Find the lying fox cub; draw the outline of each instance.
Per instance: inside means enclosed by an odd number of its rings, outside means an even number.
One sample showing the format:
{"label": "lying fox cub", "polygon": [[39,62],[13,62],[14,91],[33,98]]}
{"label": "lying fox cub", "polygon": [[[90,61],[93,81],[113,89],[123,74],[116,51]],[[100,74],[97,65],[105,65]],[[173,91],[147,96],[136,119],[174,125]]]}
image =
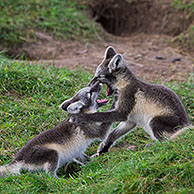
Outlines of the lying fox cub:
{"label": "lying fox cub", "polygon": [[[100,139],[104,139],[108,131],[111,126],[111,123],[96,123],[81,125],[72,123],[69,118],[55,127],[49,130],[44,131],[30,140],[16,155],[15,159],[10,163],[5,166],[0,166],[0,176],[5,176],[10,173],[15,174],[19,174],[22,169],[26,169],[32,171],[41,169],[56,176],[56,172],[59,167],[75,159],[78,162],[76,159],[86,162],[89,158],[84,152],[88,146],[93,140]],[[69,112],[70,114],[81,113],[88,113],[95,112],[100,106],[105,105],[108,101],[107,99],[101,100],[97,100],[100,91],[103,85],[98,82],[93,85],[84,88],[77,92],[75,96],[68,100],[63,102],[61,106],[62,109]],[[114,101],[112,107],[112,109],[114,105]]]}
{"label": "lying fox cub", "polygon": [[115,109],[104,112],[99,112],[87,115],[87,114],[72,115],[72,120],[77,123],[92,122],[117,122],[122,121],[117,128],[114,129],[101,144],[98,150],[98,153],[109,151],[108,150],[117,139],[133,129],[137,125],[141,125],[153,140],[163,140],[164,137],[175,137],[179,133],[181,128],[189,125],[189,119],[183,104],[177,95],[171,90],[165,86],[146,83],[138,79],[125,62],[121,54],[117,54],[113,47],[108,47],[103,60],[96,70],[95,76],[89,84],[94,84],[97,80],[107,85],[107,95],[116,94],[119,96],[115,106]]}

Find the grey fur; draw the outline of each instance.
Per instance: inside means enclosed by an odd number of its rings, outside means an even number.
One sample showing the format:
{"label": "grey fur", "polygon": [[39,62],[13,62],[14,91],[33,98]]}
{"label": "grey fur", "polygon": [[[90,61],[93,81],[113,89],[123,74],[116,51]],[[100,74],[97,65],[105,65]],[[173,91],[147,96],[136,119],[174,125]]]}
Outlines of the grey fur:
{"label": "grey fur", "polygon": [[129,67],[125,62],[121,54],[117,54],[113,47],[108,47],[103,60],[96,70],[95,76],[89,85],[93,84],[97,81],[100,81],[110,87],[110,94],[117,93],[118,97],[118,100],[115,106],[115,109],[104,112],[98,112],[88,115],[85,114],[73,115],[72,120],[77,123],[92,122],[117,122],[122,121],[118,127],[113,130],[101,144],[98,149],[98,154],[105,152],[110,148],[117,139],[131,131],[137,125],[141,125],[153,140],[162,140],[166,133],[171,136],[183,127],[189,125],[189,119],[183,104],[175,92],[165,86],[146,83],[138,79]]}
{"label": "grey fur", "polygon": [[[91,123],[83,125],[77,124],[72,123],[70,119],[67,119],[55,127],[49,130],[44,131],[27,142],[21,150],[16,154],[15,158],[12,162],[5,166],[0,166],[0,176],[5,176],[10,173],[15,174],[19,174],[22,169],[33,170],[37,170],[42,169],[51,174],[56,176],[56,172],[59,167],[73,160],[81,164],[88,162],[89,158],[84,152],[88,146],[91,142],[97,139],[104,139],[108,131],[111,126],[111,123]],[[65,101],[61,106],[62,109],[71,113],[90,112],[95,112],[102,104],[97,102],[98,95],[102,86],[99,82],[91,86],[86,87],[80,90],[75,96],[70,99]],[[112,107],[114,109],[114,102]]]}

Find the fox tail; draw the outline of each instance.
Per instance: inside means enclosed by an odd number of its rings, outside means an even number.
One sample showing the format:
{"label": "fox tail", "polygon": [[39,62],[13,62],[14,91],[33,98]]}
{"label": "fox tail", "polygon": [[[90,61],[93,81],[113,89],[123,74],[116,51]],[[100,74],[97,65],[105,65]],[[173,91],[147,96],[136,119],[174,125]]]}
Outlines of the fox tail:
{"label": "fox tail", "polygon": [[192,128],[194,128],[194,126],[192,125],[188,125],[190,126],[187,126],[179,130],[173,134],[170,138],[170,140],[174,140],[186,130]]}
{"label": "fox tail", "polygon": [[20,174],[20,170],[22,169],[22,164],[19,162],[12,162],[12,163],[2,166],[0,166],[0,177],[4,177],[8,176],[12,174]]}

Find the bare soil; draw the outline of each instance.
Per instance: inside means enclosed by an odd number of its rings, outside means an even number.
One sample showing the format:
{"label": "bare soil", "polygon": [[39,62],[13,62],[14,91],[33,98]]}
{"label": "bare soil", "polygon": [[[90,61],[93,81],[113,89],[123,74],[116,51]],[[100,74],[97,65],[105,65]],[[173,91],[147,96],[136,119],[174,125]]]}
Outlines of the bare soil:
{"label": "bare soil", "polygon": [[[148,81],[154,81],[167,82],[172,80],[176,80],[183,81],[187,79],[186,77],[194,73],[194,58],[188,54],[170,46],[168,41],[173,37],[169,36],[160,34],[159,35],[140,33],[127,37],[120,37],[111,35],[111,41],[101,41],[88,44],[84,44],[76,41],[62,42],[53,41],[51,44],[50,40],[47,44],[42,44],[36,45],[40,53],[43,52],[43,60],[30,61],[33,63],[42,63],[55,64],[56,67],[63,67],[65,66],[69,69],[83,69],[94,73],[96,68],[103,58],[105,50],[110,45],[114,47],[116,51],[122,54],[127,63],[135,72],[139,78]],[[33,54],[33,49],[29,48]],[[44,60],[50,57],[52,59]],[[52,58],[56,58],[53,61]],[[175,59],[175,62],[171,61]],[[49,43],[52,47],[48,45]],[[60,50],[60,52],[56,51]]]}

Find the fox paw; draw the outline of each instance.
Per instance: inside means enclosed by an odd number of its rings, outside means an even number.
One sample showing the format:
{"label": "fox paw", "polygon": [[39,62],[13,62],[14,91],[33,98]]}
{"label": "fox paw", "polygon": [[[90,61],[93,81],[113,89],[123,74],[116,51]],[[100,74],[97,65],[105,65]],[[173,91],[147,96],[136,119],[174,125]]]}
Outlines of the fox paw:
{"label": "fox paw", "polygon": [[98,150],[98,152],[96,153],[99,153],[100,156],[102,154],[108,152],[112,144],[112,142],[103,142],[99,145]]}
{"label": "fox paw", "polygon": [[92,155],[91,158],[95,158],[100,156],[100,153],[96,153]]}

